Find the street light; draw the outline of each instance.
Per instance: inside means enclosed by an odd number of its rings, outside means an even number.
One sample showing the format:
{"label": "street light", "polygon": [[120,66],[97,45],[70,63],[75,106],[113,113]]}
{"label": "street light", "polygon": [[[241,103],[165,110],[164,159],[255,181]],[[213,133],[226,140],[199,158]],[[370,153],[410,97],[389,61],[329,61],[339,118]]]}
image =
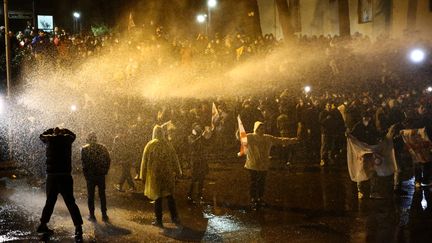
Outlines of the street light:
{"label": "street light", "polygon": [[210,32],[211,16],[211,9],[216,7],[217,5],[217,0],[209,0],[207,1],[208,13],[208,18],[207,27]]}
{"label": "street light", "polygon": [[75,33],[80,32],[77,30],[81,29],[78,27],[80,27],[79,25],[79,21],[81,17],[81,16],[80,12],[74,11],[72,15],[73,15],[74,23],[74,31]]}
{"label": "street light", "polygon": [[304,91],[306,94],[310,92],[311,91],[311,87],[309,86],[305,86],[304,89]]}
{"label": "street light", "polygon": [[424,50],[418,48],[413,50],[412,50],[409,55],[411,61],[415,63],[419,63],[423,62],[426,56],[426,54]]}
{"label": "street light", "polygon": [[198,14],[196,18],[198,23],[204,23],[206,20],[206,15],[204,14]]}
{"label": "street light", "polygon": [[212,8],[216,7],[217,3],[217,0],[208,0],[207,2],[207,6],[210,8]]}

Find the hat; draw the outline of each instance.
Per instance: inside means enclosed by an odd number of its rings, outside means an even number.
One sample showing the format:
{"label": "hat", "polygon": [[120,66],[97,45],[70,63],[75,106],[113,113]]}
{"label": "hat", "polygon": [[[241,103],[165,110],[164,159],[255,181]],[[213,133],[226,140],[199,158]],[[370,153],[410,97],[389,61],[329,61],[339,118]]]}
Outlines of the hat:
{"label": "hat", "polygon": [[264,123],[259,121],[257,121],[254,123],[254,127],[253,131],[256,132],[257,129],[262,125],[264,125]]}

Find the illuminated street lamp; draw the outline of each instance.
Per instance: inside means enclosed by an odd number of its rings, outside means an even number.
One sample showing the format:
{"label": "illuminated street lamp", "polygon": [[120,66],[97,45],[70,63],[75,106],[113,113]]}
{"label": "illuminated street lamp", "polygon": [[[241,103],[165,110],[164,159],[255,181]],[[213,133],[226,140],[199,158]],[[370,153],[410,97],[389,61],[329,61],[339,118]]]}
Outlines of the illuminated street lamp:
{"label": "illuminated street lamp", "polygon": [[311,87],[309,86],[305,86],[304,89],[304,91],[306,94],[310,92],[311,91]]}
{"label": "illuminated street lamp", "polygon": [[432,91],[432,87],[431,86],[427,87],[426,91],[427,90],[430,94]]}
{"label": "illuminated street lamp", "polygon": [[205,24],[205,33],[207,36],[208,32],[208,24],[206,23],[207,21],[207,15],[205,14],[198,14],[196,18],[197,22],[201,24]]}
{"label": "illuminated street lamp", "polygon": [[73,16],[75,19],[79,19],[81,15],[80,14],[79,12],[73,12]]}
{"label": "illuminated street lamp", "polygon": [[217,5],[217,0],[209,0],[207,1],[208,15],[208,23],[207,21],[208,28],[210,32],[211,18],[211,9],[215,8]]}
{"label": "illuminated street lamp", "polygon": [[424,61],[426,57],[426,52],[421,49],[418,48],[413,50],[409,53],[409,56],[410,60],[414,63],[420,63]]}
{"label": "illuminated street lamp", "polygon": [[80,27],[81,22],[80,21],[81,16],[80,12],[74,11],[72,15],[73,16],[74,30],[75,33],[80,32],[81,28]]}
{"label": "illuminated street lamp", "polygon": [[204,14],[198,14],[196,18],[198,23],[205,23],[206,19],[206,15]]}

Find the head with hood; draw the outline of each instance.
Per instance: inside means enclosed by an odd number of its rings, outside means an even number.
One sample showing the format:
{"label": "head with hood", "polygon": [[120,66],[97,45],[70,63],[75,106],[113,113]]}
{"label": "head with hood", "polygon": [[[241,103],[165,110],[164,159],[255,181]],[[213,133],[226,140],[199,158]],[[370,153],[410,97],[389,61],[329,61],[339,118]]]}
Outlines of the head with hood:
{"label": "head with hood", "polygon": [[165,140],[165,138],[164,129],[159,125],[155,125],[153,129],[153,132],[152,139]]}
{"label": "head with hood", "polygon": [[263,125],[265,124],[259,121],[256,121],[254,124],[254,130],[253,130],[255,134],[263,136],[262,135],[264,134],[264,130],[265,130]]}

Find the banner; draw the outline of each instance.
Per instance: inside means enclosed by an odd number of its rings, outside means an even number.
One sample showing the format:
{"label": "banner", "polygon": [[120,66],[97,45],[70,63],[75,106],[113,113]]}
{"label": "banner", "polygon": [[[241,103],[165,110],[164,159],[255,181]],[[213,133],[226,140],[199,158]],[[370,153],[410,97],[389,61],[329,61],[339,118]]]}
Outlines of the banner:
{"label": "banner", "polygon": [[247,134],[245,130],[241,120],[240,116],[239,114],[237,118],[238,122],[240,142],[241,143],[240,147],[240,151],[238,154],[239,157],[245,155],[247,152],[248,143],[247,142]]}
{"label": "banner", "polygon": [[354,137],[348,134],[347,141],[347,156],[348,168],[351,180],[355,182],[368,181],[375,172],[379,176],[388,176],[393,174],[397,169],[393,146],[393,142],[391,137],[387,138],[387,136],[379,145],[369,145],[359,141]]}
{"label": "banner", "polygon": [[426,163],[432,161],[432,157],[431,153],[432,149],[432,143],[429,139],[425,130],[425,127],[421,129],[407,129],[400,132],[402,136],[404,141],[407,146],[412,158],[414,163]]}

